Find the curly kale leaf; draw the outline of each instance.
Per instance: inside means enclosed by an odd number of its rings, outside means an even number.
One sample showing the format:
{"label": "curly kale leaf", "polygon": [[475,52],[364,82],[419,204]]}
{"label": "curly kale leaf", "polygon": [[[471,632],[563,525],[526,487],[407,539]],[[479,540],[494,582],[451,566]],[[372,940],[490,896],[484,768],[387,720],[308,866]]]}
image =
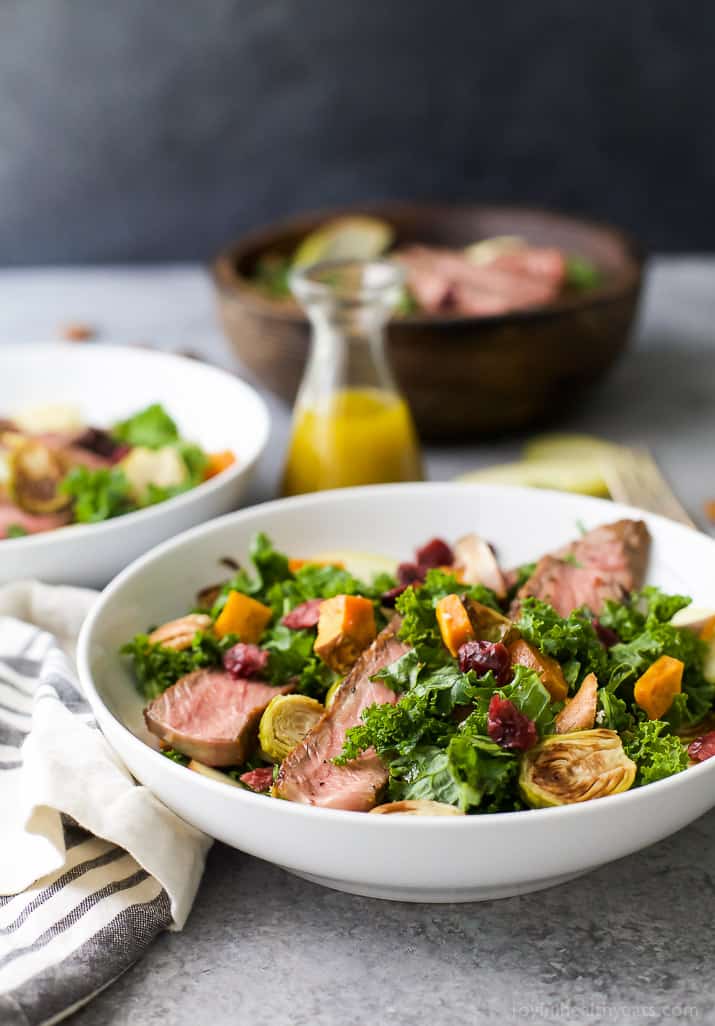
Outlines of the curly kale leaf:
{"label": "curly kale leaf", "polygon": [[84,466],[75,466],[66,475],[60,484],[58,489],[61,493],[72,497],[74,518],[79,523],[98,523],[134,510],[136,506],[131,497],[129,483],[123,471],[117,467],[92,470]]}
{"label": "curly kale leaf", "polygon": [[456,594],[463,595],[500,612],[499,603],[493,591],[481,585],[465,585],[459,582],[453,574],[439,569],[432,569],[427,572],[425,581],[418,587],[409,586],[397,599],[396,608],[403,618],[400,634],[401,639],[416,647],[425,645],[429,647],[441,646],[441,637],[435,611],[437,603],[448,594]]}
{"label": "curly kale leaf", "polygon": [[316,633],[312,630],[295,630],[278,624],[268,630],[264,636],[263,646],[269,653],[268,674],[272,684],[282,685],[295,678],[297,691],[321,699],[337,677],[330,668],[316,656],[313,650]]}
{"label": "curly kale leaf", "polygon": [[668,723],[657,720],[639,722],[634,731],[624,736],[624,751],[637,764],[636,786],[644,785],[673,775],[685,769],[688,764],[687,752],[679,738],[671,733]]}
{"label": "curly kale leaf", "polygon": [[392,800],[411,799],[428,799],[455,805],[463,811],[493,811],[517,808],[519,803],[515,796],[514,785],[518,771],[518,759],[511,753],[506,752],[487,738],[454,734],[445,747],[426,745],[415,749],[410,753],[394,760],[390,766],[389,794]]}
{"label": "curly kale leaf", "polygon": [[544,653],[560,662],[566,678],[572,687],[592,671],[600,679],[604,676],[607,660],[605,651],[597,636],[589,614],[583,610],[576,610],[566,618],[561,617],[548,603],[533,597],[523,599],[516,624],[523,638],[535,646]]}

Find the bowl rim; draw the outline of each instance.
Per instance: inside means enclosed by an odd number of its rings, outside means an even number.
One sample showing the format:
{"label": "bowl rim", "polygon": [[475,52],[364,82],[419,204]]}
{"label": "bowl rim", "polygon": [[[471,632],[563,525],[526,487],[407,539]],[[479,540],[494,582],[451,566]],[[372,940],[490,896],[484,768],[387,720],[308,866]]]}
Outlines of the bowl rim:
{"label": "bowl rim", "polygon": [[209,495],[221,489],[230,482],[241,478],[250,472],[266,449],[270,430],[270,415],[267,404],[258,391],[242,379],[220,367],[161,350],[106,343],[93,343],[85,349],[80,350],[75,343],[39,342],[35,343],[10,343],[0,349],[0,362],[6,356],[35,353],[40,357],[44,351],[55,355],[59,352],[73,353],[86,352],[120,355],[131,354],[132,358],[152,360],[187,366],[199,365],[201,372],[226,378],[244,398],[251,396],[259,416],[252,445],[246,458],[233,464],[213,477],[178,495],[157,504],[97,523],[84,524],[72,523],[56,529],[20,537],[1,539],[0,546],[12,545],[12,553],[31,553],[41,548],[60,545],[63,541],[88,540],[119,529],[120,525],[133,526],[151,522],[172,511],[186,507],[198,498]]}
{"label": "bowl rim", "polygon": [[638,293],[642,282],[646,253],[644,246],[626,231],[608,222],[536,205],[473,203],[441,203],[384,200],[306,211],[253,229],[223,247],[208,266],[220,300],[238,299],[247,311],[255,315],[294,325],[307,325],[308,319],[301,307],[291,299],[272,299],[263,295],[236,267],[237,260],[251,251],[270,247],[276,235],[310,231],[323,221],[334,218],[359,215],[382,216],[386,220],[410,213],[418,213],[436,218],[471,213],[489,212],[518,217],[541,217],[610,235],[626,258],[627,265],[618,278],[583,294],[562,297],[547,305],[479,317],[461,314],[412,314],[390,321],[402,329],[508,324],[552,318],[617,302]]}
{"label": "bowl rim", "polygon": [[[108,716],[130,747],[163,765],[163,772],[185,781],[186,767],[175,764],[134,734],[110,709],[100,695],[91,671],[91,649],[95,624],[114,597],[134,575],[143,573],[170,552],[191,544],[195,540],[242,519],[258,519],[267,512],[327,501],[348,502],[353,496],[431,490],[464,493],[465,488],[474,494],[500,495],[513,502],[525,499],[534,489],[510,485],[450,482],[416,482],[347,488],[272,500],[224,515],[192,528],[156,546],[124,568],[102,592],[83,623],[77,643],[77,666],[82,689],[98,719]],[[594,801],[545,808],[449,817],[395,817],[390,827],[390,817],[374,817],[372,822],[366,814],[268,798],[288,816],[317,816],[326,821],[349,823],[363,821],[389,824],[382,829],[400,829],[405,822],[413,823],[407,829],[448,829],[486,830],[498,823],[505,829],[516,829],[515,824],[577,822],[579,817],[602,815],[617,802],[621,807],[657,797],[687,785],[684,781],[711,774],[715,777],[714,759],[702,762],[668,778]],[[644,510],[599,498],[570,495],[548,489],[539,489],[556,501],[577,499],[581,503],[619,517],[643,518]],[[267,797],[239,788],[232,788],[193,772],[190,778],[196,788],[218,789],[229,801],[254,803],[267,801]],[[645,513],[646,519],[690,538],[696,533],[705,544],[715,545],[715,541],[689,527],[654,513]]]}

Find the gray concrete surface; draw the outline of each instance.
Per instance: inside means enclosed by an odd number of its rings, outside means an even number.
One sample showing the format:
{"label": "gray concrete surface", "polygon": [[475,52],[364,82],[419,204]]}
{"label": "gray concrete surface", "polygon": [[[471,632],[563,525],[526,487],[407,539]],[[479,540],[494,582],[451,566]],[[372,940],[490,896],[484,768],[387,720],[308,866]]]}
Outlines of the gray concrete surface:
{"label": "gray concrete surface", "polygon": [[[485,904],[437,906],[386,903],[332,892],[294,878],[276,868],[216,844],[194,909],[183,934],[161,936],[138,965],[72,1019],[76,1026],[230,1026],[253,1022],[282,1026],[404,1026],[482,1026],[489,1023],[641,1026],[715,1022],[715,935],[712,930],[715,854],[715,811],[667,841],[554,890]],[[682,498],[697,517],[705,498],[715,496],[715,259],[658,260],[651,273],[634,348],[583,409],[563,426],[651,445]],[[0,271],[0,342],[51,339],[67,321],[82,320],[96,326],[102,339],[197,351],[230,367],[232,362],[216,324],[209,281],[198,267],[148,269]],[[482,445],[429,449],[426,463],[435,480],[517,452],[520,438]],[[254,489],[255,500],[271,496],[288,427],[288,411],[273,399],[274,433]]]}

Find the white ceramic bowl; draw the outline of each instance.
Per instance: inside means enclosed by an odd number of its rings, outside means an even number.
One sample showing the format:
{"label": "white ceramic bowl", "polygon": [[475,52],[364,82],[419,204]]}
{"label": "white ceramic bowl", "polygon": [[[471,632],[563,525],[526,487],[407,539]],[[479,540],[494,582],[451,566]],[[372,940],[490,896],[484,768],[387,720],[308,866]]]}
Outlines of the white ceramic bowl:
{"label": "white ceramic bowl", "polygon": [[268,440],[269,418],[266,405],[254,389],[227,372],[192,360],[142,348],[51,343],[0,346],[0,416],[9,417],[27,407],[48,403],[76,405],[86,423],[102,427],[127,416],[154,402],[161,402],[176,421],[182,435],[210,451],[233,450],[237,463],[211,480],[167,502],[99,524],[70,526],[38,535],[0,541],[0,583],[35,577],[51,583],[102,586],[140,554],[186,529],[237,508],[254,467]]}
{"label": "white ceramic bowl", "polygon": [[547,887],[628,854],[669,835],[715,805],[715,759],[654,785],[580,805],[503,814],[447,818],[380,817],[314,808],[259,796],[200,777],[155,752],[142,721],[142,706],[128,670],[116,655],[121,643],[151,623],[162,622],[189,609],[198,588],[219,578],[218,561],[225,554],[245,559],[251,536],[260,528],[285,550],[298,556],[340,547],[409,557],[415,545],[436,534],[450,539],[475,529],[495,543],[506,566],[524,562],[575,537],[579,521],[590,527],[622,517],[643,515],[654,537],[648,580],[706,603],[712,600],[715,542],[673,522],[600,500],[518,488],[452,484],[408,484],[329,492],[269,503],[224,518],[191,531],[138,560],[107,588],[84,626],[78,647],[81,680],[103,731],[136,777],[188,822],[229,844],[327,886],[365,895],[415,901],[466,901],[512,895]]}

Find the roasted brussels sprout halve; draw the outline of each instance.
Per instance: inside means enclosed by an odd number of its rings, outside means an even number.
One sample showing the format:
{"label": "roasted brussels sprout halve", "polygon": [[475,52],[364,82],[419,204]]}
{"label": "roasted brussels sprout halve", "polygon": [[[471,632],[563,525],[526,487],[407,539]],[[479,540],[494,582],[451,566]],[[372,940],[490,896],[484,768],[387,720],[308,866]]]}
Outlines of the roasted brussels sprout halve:
{"label": "roasted brussels sprout halve", "polygon": [[550,736],[523,755],[519,778],[520,791],[527,804],[533,808],[542,808],[586,801],[627,791],[635,781],[637,766],[625,753],[618,732],[606,729],[592,729]]}
{"label": "roasted brussels sprout halve", "polygon": [[68,469],[68,463],[61,454],[36,441],[29,440],[20,445],[11,452],[9,463],[9,489],[12,499],[25,511],[38,515],[58,512],[68,507],[72,498],[58,489]]}
{"label": "roasted brussels sprout halve", "polygon": [[324,714],[325,708],[320,702],[307,696],[291,694],[273,697],[262,715],[259,727],[259,742],[262,753],[271,761],[280,762],[294,749]]}

